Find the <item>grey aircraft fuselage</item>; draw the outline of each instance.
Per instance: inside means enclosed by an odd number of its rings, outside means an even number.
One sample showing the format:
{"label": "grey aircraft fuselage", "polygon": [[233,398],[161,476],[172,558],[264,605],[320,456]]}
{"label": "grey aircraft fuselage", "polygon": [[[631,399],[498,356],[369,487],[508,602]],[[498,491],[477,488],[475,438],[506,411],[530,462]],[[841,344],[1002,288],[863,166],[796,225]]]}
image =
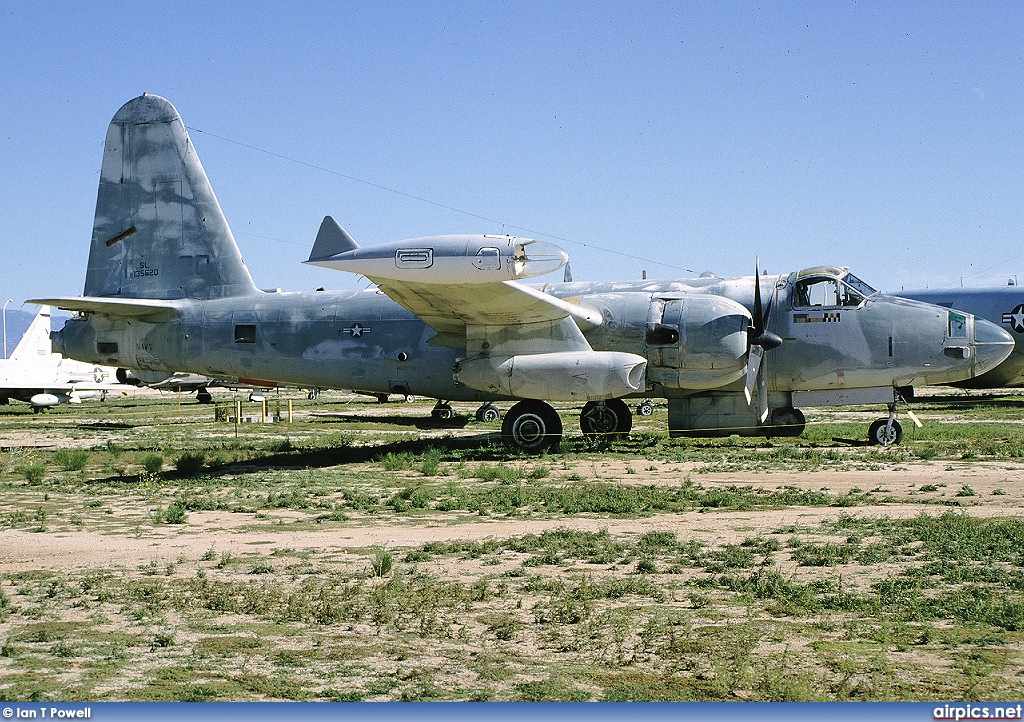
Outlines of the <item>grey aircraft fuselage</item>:
{"label": "grey aircraft fuselage", "polygon": [[106,140],[84,296],[37,300],[77,312],[53,338],[55,350],[73,358],[130,369],[153,384],[160,376],[185,371],[253,385],[285,384],[474,401],[518,400],[505,416],[502,433],[508,443],[531,452],[548,447],[561,438],[561,420],[547,401],[584,402],[580,421],[584,433],[625,433],[633,423],[621,398],[668,398],[670,431],[675,435],[798,435],[804,426],[798,406],[885,403],[891,408],[884,434],[871,433],[881,443],[892,435],[897,387],[953,382],[978,376],[1001,362],[1012,349],[1012,338],[997,326],[954,310],[880,294],[843,268],[823,267],[774,276],[604,283],[523,284],[519,280],[556,270],[567,258],[561,249],[526,239],[491,235],[435,236],[362,248],[329,217],[324,219],[307,263],[366,275],[378,288],[354,292],[263,292],[254,285],[178,112],[162,97],[144,95],[125,104],[111,122]]}
{"label": "grey aircraft fuselage", "polygon": [[974,389],[1019,387],[1024,386],[1024,289],[1016,284],[996,287],[976,288],[956,287],[952,288],[903,291],[896,295],[934,304],[942,307],[956,309],[999,325],[1012,336],[1015,342],[1014,350],[1004,361],[994,368],[976,377],[954,382],[949,385]]}
{"label": "grey aircraft fuselage", "polygon": [[[96,315],[71,320],[54,337],[57,351],[91,362],[164,373],[179,369],[255,385],[287,384],[423,396],[456,401],[491,401],[515,398],[470,388],[456,381],[451,372],[466,351],[429,343],[438,334],[422,320],[375,289],[349,292],[259,292],[240,298],[171,301],[176,313],[168,320],[137,318],[130,323],[99,323]],[[991,364],[992,354],[1001,354],[1006,341],[989,326],[964,315],[960,335],[951,335],[948,310],[880,294],[865,296],[854,305],[794,305],[792,294],[799,272],[769,277],[774,299],[768,326],[784,343],[767,353],[767,384],[772,408],[793,407],[792,392],[815,390],[845,391],[950,383]],[[742,393],[746,346],[744,315],[722,298],[753,310],[754,277],[689,281],[547,284],[540,290],[599,312],[605,323],[584,334],[593,349],[637,353],[647,358],[648,387],[627,396],[668,398]],[[659,324],[684,330],[677,342],[660,343],[648,333],[653,308]],[[684,314],[665,323],[663,308],[686,304],[708,306],[708,315]],[[810,278],[839,284],[844,269],[818,269]],[[724,335],[714,325],[729,325]]]}

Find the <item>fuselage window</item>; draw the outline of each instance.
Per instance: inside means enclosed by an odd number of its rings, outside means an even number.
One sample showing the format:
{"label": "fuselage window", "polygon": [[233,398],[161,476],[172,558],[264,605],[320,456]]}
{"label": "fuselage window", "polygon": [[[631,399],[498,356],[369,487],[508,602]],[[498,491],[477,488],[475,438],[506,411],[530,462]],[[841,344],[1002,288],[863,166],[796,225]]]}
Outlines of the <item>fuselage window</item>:
{"label": "fuselage window", "polygon": [[234,339],[235,343],[256,343],[256,324],[237,324],[234,328]]}
{"label": "fuselage window", "polygon": [[97,353],[104,355],[117,355],[119,348],[117,342],[107,342],[97,341]]}

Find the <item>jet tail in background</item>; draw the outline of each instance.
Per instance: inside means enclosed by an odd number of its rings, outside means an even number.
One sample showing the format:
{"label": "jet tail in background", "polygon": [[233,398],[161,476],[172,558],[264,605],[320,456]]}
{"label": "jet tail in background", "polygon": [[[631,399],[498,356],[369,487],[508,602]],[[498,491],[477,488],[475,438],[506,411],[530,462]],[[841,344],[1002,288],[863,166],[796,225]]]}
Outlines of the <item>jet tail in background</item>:
{"label": "jet tail in background", "polygon": [[126,103],[113,118],[107,132],[84,295],[88,297],[118,297],[149,299],[209,299],[258,293],[177,110],[163,97],[145,94]]}
{"label": "jet tail in background", "polygon": [[51,357],[52,352],[50,336],[50,306],[42,306],[9,357],[10,361],[17,364],[46,365],[56,365],[60,357]]}

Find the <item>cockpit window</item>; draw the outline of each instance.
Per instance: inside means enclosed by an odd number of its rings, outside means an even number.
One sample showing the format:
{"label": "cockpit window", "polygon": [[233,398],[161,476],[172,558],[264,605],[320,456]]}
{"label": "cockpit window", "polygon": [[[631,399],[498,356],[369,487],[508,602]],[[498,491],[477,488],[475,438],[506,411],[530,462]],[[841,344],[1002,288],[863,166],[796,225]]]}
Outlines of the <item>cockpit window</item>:
{"label": "cockpit window", "polygon": [[861,294],[866,297],[877,293],[877,290],[857,277],[850,273],[847,273],[842,279],[845,283],[850,285]]}
{"label": "cockpit window", "polygon": [[[803,280],[797,283],[794,290],[793,299],[794,307],[800,308],[817,307],[829,308],[842,307],[854,307],[859,305],[863,302],[865,297],[855,288],[845,284],[834,278],[825,278],[817,277]],[[861,282],[862,287],[871,288]]]}

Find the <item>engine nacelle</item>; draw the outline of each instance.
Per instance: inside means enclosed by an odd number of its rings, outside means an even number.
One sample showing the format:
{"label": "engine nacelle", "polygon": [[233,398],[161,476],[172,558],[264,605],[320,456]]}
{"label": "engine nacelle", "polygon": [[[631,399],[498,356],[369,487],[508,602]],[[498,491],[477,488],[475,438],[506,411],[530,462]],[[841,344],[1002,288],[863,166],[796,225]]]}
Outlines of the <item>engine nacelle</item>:
{"label": "engine nacelle", "polygon": [[580,300],[580,305],[600,314],[605,320],[602,327],[587,333],[592,347],[625,351],[644,348],[648,362],[647,382],[678,389],[716,389],[735,381],[745,374],[749,344],[747,331],[752,315],[742,304],[724,297],[710,294],[681,292],[661,294],[617,292],[587,295]]}
{"label": "engine nacelle", "polygon": [[649,361],[648,380],[670,388],[699,389],[713,389],[729,384],[745,375],[749,345],[748,330],[752,318],[750,312],[738,302],[720,296],[704,295],[691,295],[686,297],[665,299],[653,298],[646,336]]}
{"label": "engine nacelle", "polygon": [[644,389],[644,373],[647,361],[642,357],[632,353],[604,351],[581,351],[518,355],[510,357],[473,359],[459,362],[455,372],[455,380],[470,388],[494,394],[518,398],[554,401],[597,401],[638,393]]}

